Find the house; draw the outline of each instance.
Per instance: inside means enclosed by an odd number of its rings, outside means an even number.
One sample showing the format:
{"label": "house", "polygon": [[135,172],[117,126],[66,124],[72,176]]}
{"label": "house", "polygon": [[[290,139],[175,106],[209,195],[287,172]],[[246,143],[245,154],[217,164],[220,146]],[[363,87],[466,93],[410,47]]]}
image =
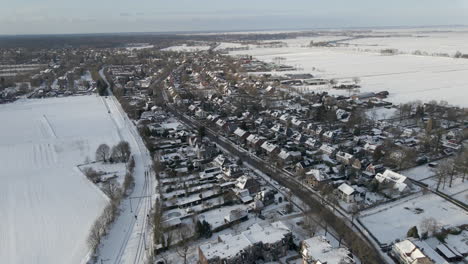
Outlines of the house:
{"label": "house", "polygon": [[200,119],[202,119],[206,118],[207,114],[207,112],[199,108],[199,110],[198,108],[195,112],[195,116]]}
{"label": "house", "polygon": [[301,243],[301,247],[302,263],[305,264],[351,264],[355,263],[352,255],[347,248],[341,247],[332,247],[329,241],[323,236],[316,236],[305,240]]}
{"label": "house", "polygon": [[390,170],[386,170],[382,175],[382,173],[378,173],[375,177],[376,180],[380,183],[388,183],[392,184],[394,189],[396,189],[400,192],[405,192],[410,190],[412,185],[410,180],[407,177],[397,173]]}
{"label": "house", "polygon": [[237,138],[238,139],[242,142],[244,142],[249,135],[250,134],[246,131],[240,128],[237,128],[234,132],[234,134]]}
{"label": "house", "polygon": [[357,170],[361,170],[362,166],[362,164],[360,160],[358,159],[354,159],[354,161],[352,163],[352,168],[356,169]]}
{"label": "house", "polygon": [[219,155],[213,160],[215,164],[221,167],[222,167],[228,164],[226,163],[229,163],[229,160],[223,155],[221,154]]}
{"label": "house", "polygon": [[322,145],[319,149],[322,153],[327,155],[331,157],[335,155],[336,151],[336,148],[332,146],[326,144],[322,144]]}
{"label": "house", "polygon": [[321,171],[316,169],[313,169],[306,172],[306,180],[305,178],[306,183],[314,187],[318,188],[322,186],[330,181],[330,177],[325,173]]}
{"label": "house", "polygon": [[283,149],[278,155],[278,158],[285,163],[290,163],[293,159],[292,155],[287,151]]}
{"label": "house", "polygon": [[242,175],[243,171],[235,164],[230,164],[228,165],[223,167],[223,171],[226,177],[229,178],[236,178],[241,175]]}
{"label": "house", "polygon": [[336,160],[341,163],[345,165],[351,165],[353,162],[353,155],[348,153],[342,152],[344,151],[338,151],[336,155]]}
{"label": "house", "polygon": [[280,221],[263,226],[256,224],[252,225],[249,229],[237,235],[230,234],[220,235],[216,241],[206,243],[198,247],[199,264],[230,264],[253,263],[260,259],[266,262],[272,262],[286,256],[292,242],[292,234],[288,227]]}
{"label": "house", "polygon": [[275,202],[275,196],[278,192],[274,190],[265,190],[258,192],[256,196],[255,195],[255,200],[259,200],[262,201],[263,205],[266,206],[267,206]]}
{"label": "house", "polygon": [[243,175],[236,180],[236,187],[241,190],[248,190],[250,194],[254,194],[260,191],[260,183],[256,180],[251,177],[247,176],[248,175]]}
{"label": "house", "polygon": [[246,142],[247,140],[247,145],[255,151],[261,150],[260,149],[262,144],[265,142],[266,138],[257,135],[251,134],[247,137]]}
{"label": "house", "polygon": [[327,131],[323,133],[322,137],[325,142],[333,142],[336,136],[336,133],[333,131]]}
{"label": "house", "polygon": [[349,185],[345,183],[343,183],[338,187],[336,192],[338,197],[342,200],[348,203],[351,203],[355,201],[356,192],[354,188]]}
{"label": "house", "polygon": [[216,122],[216,124],[219,128],[223,129],[227,126],[227,122],[226,121],[222,119],[218,119]]}
{"label": "house", "polygon": [[304,170],[302,171],[304,171],[312,167],[313,165],[313,163],[309,160],[305,160],[298,162],[295,167],[296,167],[296,171]]}
{"label": "house", "polygon": [[276,145],[272,143],[265,141],[261,146],[261,147],[267,154],[271,156],[274,155],[278,154],[280,151],[279,147]]}
{"label": "house", "polygon": [[392,255],[402,264],[436,264],[432,260],[425,255],[411,240],[407,239],[405,240],[394,244],[392,250]]}
{"label": "house", "polygon": [[364,150],[371,154],[373,154],[377,148],[378,146],[374,144],[368,143],[366,143],[364,147]]}
{"label": "house", "polygon": [[374,165],[375,164],[370,163],[366,168],[365,172],[372,176],[372,177],[376,175],[377,173],[384,172],[385,170],[384,166],[382,164],[378,164]]}
{"label": "house", "polygon": [[305,141],[305,145],[311,148],[311,149],[315,149],[320,144],[317,139],[313,138],[309,138]]}
{"label": "house", "polygon": [[242,208],[236,208],[238,209],[231,210],[228,215],[224,218],[225,223],[234,223],[243,221],[248,219],[248,214],[246,210]]}

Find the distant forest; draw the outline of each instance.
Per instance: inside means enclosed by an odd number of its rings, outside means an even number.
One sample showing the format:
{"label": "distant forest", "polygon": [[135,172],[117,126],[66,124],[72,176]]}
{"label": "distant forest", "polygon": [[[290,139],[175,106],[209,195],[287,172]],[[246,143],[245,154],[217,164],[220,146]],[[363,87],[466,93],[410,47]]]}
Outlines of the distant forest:
{"label": "distant forest", "polygon": [[295,32],[291,33],[257,34],[225,34],[221,33],[217,34],[193,34],[171,33],[126,33],[104,34],[81,34],[59,35],[28,35],[0,36],[0,48],[26,48],[30,49],[59,48],[111,48],[122,47],[128,43],[149,43],[161,48],[171,45],[175,41],[185,41],[189,40],[196,41],[253,41],[281,39],[307,35],[309,36],[318,34],[311,32]]}

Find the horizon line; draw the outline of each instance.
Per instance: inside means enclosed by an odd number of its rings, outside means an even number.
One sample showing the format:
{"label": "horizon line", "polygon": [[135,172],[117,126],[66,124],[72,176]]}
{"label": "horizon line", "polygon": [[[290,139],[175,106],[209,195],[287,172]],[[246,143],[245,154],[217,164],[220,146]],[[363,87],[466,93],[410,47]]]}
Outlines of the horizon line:
{"label": "horizon line", "polygon": [[239,32],[240,33],[278,31],[282,30],[285,31],[305,31],[303,32],[322,30],[335,30],[380,29],[416,28],[425,28],[448,27],[468,27],[468,24],[448,24],[444,25],[419,25],[415,26],[405,25],[395,26],[397,25],[389,26],[350,26],[336,27],[296,28],[275,28],[253,29],[212,30],[202,30],[158,31],[147,31],[109,32],[85,33],[87,32],[77,33],[46,33],[24,34],[0,34],[0,37],[30,37],[63,36],[77,36],[82,35],[86,36],[101,35],[149,35],[153,34],[158,35],[177,35],[182,34],[187,35],[191,35],[203,33],[216,33],[220,34],[225,33]]}

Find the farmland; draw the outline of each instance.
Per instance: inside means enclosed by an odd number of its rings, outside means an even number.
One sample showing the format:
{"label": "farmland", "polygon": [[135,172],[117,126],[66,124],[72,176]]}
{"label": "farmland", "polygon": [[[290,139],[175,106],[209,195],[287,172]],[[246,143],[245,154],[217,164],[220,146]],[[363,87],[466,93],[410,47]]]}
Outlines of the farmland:
{"label": "farmland", "polygon": [[94,96],[72,97],[21,101],[0,106],[0,120],[3,124],[0,142],[0,165],[2,169],[0,191],[0,220],[0,263],[81,263],[86,259],[88,252],[86,240],[90,227],[101,212],[107,202],[106,196],[75,167],[89,158],[93,159],[96,148],[100,143],[114,144],[119,141],[119,132],[103,102],[103,98]]}

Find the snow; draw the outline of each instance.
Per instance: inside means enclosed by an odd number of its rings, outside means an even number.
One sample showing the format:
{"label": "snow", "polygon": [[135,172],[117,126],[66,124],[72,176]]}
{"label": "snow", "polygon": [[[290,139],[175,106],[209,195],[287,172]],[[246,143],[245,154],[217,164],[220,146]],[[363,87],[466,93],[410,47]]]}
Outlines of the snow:
{"label": "snow", "polygon": [[[462,88],[468,86],[468,60],[444,57],[426,56],[419,56],[408,54],[392,56],[384,56],[377,52],[365,52],[344,47],[333,48],[321,47],[304,47],[310,39],[304,38],[303,43],[280,48],[259,48],[252,45],[249,50],[233,51],[229,53],[233,55],[249,54],[260,60],[272,62],[276,56],[285,58],[284,64],[304,69],[294,73],[311,73],[319,78],[349,79],[357,76],[361,79],[359,92],[377,92],[386,90],[390,92],[389,100],[395,103],[400,103],[417,100],[427,101],[432,100],[445,100],[454,105],[468,106],[468,101],[464,100],[468,90]],[[424,42],[435,46],[441,43],[437,38],[427,37]],[[460,33],[447,34],[447,41],[454,41],[460,43],[457,39]],[[330,89],[330,93],[342,93],[344,92]],[[281,72],[284,74],[293,72]],[[294,39],[295,43],[299,39]]]}
{"label": "snow", "polygon": [[365,211],[360,220],[381,243],[390,243],[397,239],[404,239],[408,230],[413,226],[417,226],[420,231],[419,225],[424,218],[432,217],[443,226],[456,226],[466,224],[466,219],[468,219],[468,213],[462,209],[455,205],[434,194],[428,194],[426,195],[415,195]]}
{"label": "snow", "polygon": [[[447,180],[446,184],[441,183],[439,191],[444,193],[448,195],[465,203],[468,203],[468,180],[463,181],[461,175],[455,175],[452,183],[452,187],[449,187],[449,180]],[[435,190],[437,185],[437,179],[435,175],[436,173],[436,169],[432,168],[426,164],[419,166],[404,171],[401,173],[413,179],[421,181],[426,184],[431,188]]]}
{"label": "snow", "polygon": [[209,49],[211,47],[209,46],[201,45],[197,45],[189,46],[186,44],[182,44],[184,45],[176,46],[172,46],[161,50],[163,51],[167,51],[182,52],[191,52],[204,51]]}
{"label": "snow", "polygon": [[426,32],[404,36],[377,37],[357,39],[344,42],[362,49],[374,50],[391,49],[398,49],[399,52],[412,53],[418,50],[423,52],[427,52],[429,55],[435,53],[445,53],[452,55],[458,51],[468,53],[468,49],[466,43],[468,40],[468,32]]}
{"label": "snow", "polygon": [[367,117],[372,118],[370,119],[382,120],[392,118],[397,113],[397,109],[395,108],[390,108],[380,107],[378,108],[373,108],[367,111],[366,112]]}
{"label": "snow", "polygon": [[221,42],[214,50],[216,51],[225,49],[234,48],[246,48],[249,46],[239,43],[233,43]]}
{"label": "snow", "polygon": [[0,105],[0,122],[4,124],[0,141],[0,166],[2,170],[2,183],[0,187],[0,263],[83,263],[89,254],[86,242],[89,229],[107,203],[107,199],[97,187],[86,179],[76,166],[84,161],[88,157],[93,159],[95,150],[100,143],[113,145],[120,141],[119,134],[100,97],[92,96],[69,97],[19,101],[11,104]]}
{"label": "snow", "polygon": [[103,175],[99,178],[104,181],[108,179],[116,177],[115,178],[115,180],[121,185],[122,185],[127,171],[126,167],[126,163],[110,163],[96,162],[94,163],[84,164],[78,167],[81,171],[85,171],[85,169],[90,168],[94,169],[97,172],[102,174]]}
{"label": "snow", "polygon": [[468,231],[466,230],[462,231],[459,235],[455,235],[449,234],[446,239],[446,243],[455,249],[459,252],[463,254],[467,254],[468,252]]}
{"label": "snow", "polygon": [[106,106],[112,117],[112,119],[119,132],[119,136],[129,142],[135,162],[134,176],[135,184],[132,194],[121,203],[119,216],[111,227],[108,234],[104,239],[99,249],[99,259],[103,262],[108,261],[111,263],[141,263],[145,261],[151,247],[151,231],[148,222],[149,218],[148,216],[157,196],[155,192],[157,182],[154,179],[151,168],[152,160],[133,122],[128,118],[117,100],[114,96],[108,96],[104,101]]}
{"label": "snow", "polygon": [[337,248],[332,247],[326,238],[322,236],[316,236],[303,241],[303,255],[307,256],[312,260],[317,261],[321,263],[335,264],[344,263],[352,263],[348,256],[350,252],[345,248],[341,247]]}

